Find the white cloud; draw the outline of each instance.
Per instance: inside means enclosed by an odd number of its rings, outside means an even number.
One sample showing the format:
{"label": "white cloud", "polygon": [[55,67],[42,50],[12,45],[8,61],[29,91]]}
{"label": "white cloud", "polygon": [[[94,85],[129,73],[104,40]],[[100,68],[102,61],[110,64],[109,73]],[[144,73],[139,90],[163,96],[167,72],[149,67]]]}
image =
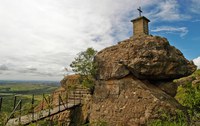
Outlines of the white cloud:
{"label": "white cloud", "polygon": [[110,0],[72,0],[74,1],[66,0],[61,0],[57,1],[53,0],[22,0],[18,1],[14,0],[7,0],[5,1],[1,1],[0,8],[0,46],[1,44],[0,54],[1,64],[5,64],[11,69],[8,71],[2,72],[0,79],[30,79],[34,78],[33,75],[45,79],[49,79],[45,76],[51,76],[51,79],[61,79],[64,67],[68,66],[78,52],[85,50],[88,47],[93,47],[98,50],[110,45],[117,41],[128,37],[128,33],[131,29],[129,21],[130,20],[127,16],[134,6],[138,6],[138,3],[127,0],[123,1],[119,0],[114,1]]}
{"label": "white cloud", "polygon": [[171,33],[169,34],[179,34],[181,38],[182,37],[183,37],[188,33],[188,29],[185,27],[179,27],[165,26],[162,26],[158,27],[154,29],[150,30],[153,32],[167,33],[167,34]]}
{"label": "white cloud", "polygon": [[149,14],[151,18],[152,16],[153,21],[176,21],[189,19],[191,17],[188,15],[182,14],[179,9],[180,9],[180,2],[179,4],[177,0],[165,0],[161,1],[157,1],[157,3],[154,3],[153,7],[151,9]]}
{"label": "white cloud", "polygon": [[200,22],[200,19],[196,19],[191,22]]}
{"label": "white cloud", "polygon": [[191,0],[191,2],[190,9],[193,13],[200,14],[200,1],[198,0]]}
{"label": "white cloud", "polygon": [[[137,17],[138,13],[136,9],[141,4],[144,9],[144,15],[151,15],[154,19],[153,15],[162,20],[179,20],[181,15],[177,8],[178,8],[178,3],[173,0],[167,0],[163,1],[157,0],[145,0],[140,3],[138,1],[128,0],[53,0],[2,0],[0,6],[0,60],[0,64],[4,64],[10,69],[7,71],[1,71],[0,79],[51,79],[58,80],[62,78],[61,74],[64,74],[63,68],[68,67],[71,62],[78,52],[82,51],[89,47],[94,47],[97,51],[118,41],[129,37],[132,29],[131,19]],[[184,33],[182,33],[183,37]]]}
{"label": "white cloud", "polygon": [[193,60],[193,61],[195,65],[196,65],[199,70],[200,68],[200,57],[197,58]]}

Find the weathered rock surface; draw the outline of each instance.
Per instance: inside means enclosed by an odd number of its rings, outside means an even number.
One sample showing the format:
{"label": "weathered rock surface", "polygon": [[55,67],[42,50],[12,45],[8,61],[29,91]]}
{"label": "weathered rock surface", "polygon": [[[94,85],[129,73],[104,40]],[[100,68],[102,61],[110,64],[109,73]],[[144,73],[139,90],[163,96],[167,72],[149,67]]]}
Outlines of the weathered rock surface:
{"label": "weathered rock surface", "polygon": [[63,78],[60,82],[61,83],[61,87],[62,87],[66,89],[71,88],[69,87],[73,87],[77,85],[80,85],[80,80],[79,82],[80,75],[76,74],[72,74],[74,75],[68,75]]}
{"label": "weathered rock surface", "polygon": [[179,50],[172,46],[170,46],[169,42],[165,38],[150,36],[141,36],[139,37],[131,38],[127,40],[121,42],[117,45],[106,48],[98,53],[95,59],[98,65],[99,70],[98,72],[97,79],[101,80],[118,79],[122,78],[130,74],[131,74],[140,79],[155,80],[170,80],[190,75],[196,70],[196,66],[191,62],[187,60]]}
{"label": "weathered rock surface", "polygon": [[[161,113],[168,113],[172,116],[176,116],[176,110],[183,110],[184,108],[178,103],[174,97],[177,92],[177,85],[172,81],[174,79],[190,75],[196,70],[196,66],[191,62],[187,60],[179,50],[169,44],[169,42],[164,38],[144,35],[144,36],[133,37],[127,40],[121,42],[117,45],[107,48],[101,51],[96,55],[95,60],[98,70],[97,72],[95,88],[93,97],[86,101],[83,106],[74,110],[69,115],[69,111],[65,113],[66,117],[70,115],[71,122],[78,122],[73,125],[78,125],[89,122],[92,126],[96,122],[106,122],[110,126],[138,126],[145,125],[152,120],[160,117]],[[80,85],[79,79],[80,75],[71,75],[66,77],[61,81],[62,87],[67,90],[74,86]],[[78,118],[74,118],[75,116],[79,115]],[[194,81],[195,84],[200,82]]]}
{"label": "weathered rock surface", "polygon": [[190,75],[196,70],[196,66],[191,62],[187,60],[179,50],[172,46],[170,46],[169,42],[164,38],[144,35],[144,36],[133,37],[127,40],[121,42],[117,45],[106,48],[101,51],[96,55],[95,60],[98,69],[97,74],[95,89],[93,99],[91,106],[90,117],[89,119],[90,123],[96,122],[100,121],[107,122],[109,126],[135,126],[146,125],[150,120],[160,118],[160,111],[170,113],[170,115],[176,115],[176,110],[183,110],[183,107],[178,103],[174,97],[177,92],[177,87],[178,85],[173,82],[173,78],[174,79]]}
{"label": "weathered rock surface", "polygon": [[153,84],[152,84],[147,81],[142,81],[132,76],[128,76],[124,78],[117,80],[97,81],[95,88],[95,93],[93,97],[93,101],[91,107],[91,111],[89,121],[90,119],[90,123],[95,122],[101,121],[106,122],[110,126],[139,126],[145,124],[152,119],[155,119],[159,117],[159,113],[160,111],[164,112],[168,112],[175,115],[175,110],[182,108],[182,106],[172,97],[168,95]]}

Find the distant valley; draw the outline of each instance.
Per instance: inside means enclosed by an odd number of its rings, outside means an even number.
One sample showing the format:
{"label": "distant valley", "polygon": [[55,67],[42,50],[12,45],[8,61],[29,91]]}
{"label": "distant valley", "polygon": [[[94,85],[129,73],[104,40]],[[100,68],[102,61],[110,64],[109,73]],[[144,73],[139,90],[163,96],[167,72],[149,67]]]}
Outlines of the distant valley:
{"label": "distant valley", "polygon": [[17,102],[20,100],[22,100],[23,106],[26,106],[31,103],[32,97],[34,93],[34,97],[35,105],[42,101],[43,95],[48,95],[52,93],[54,91],[59,88],[60,84],[59,82],[55,81],[33,81],[15,80],[0,80],[0,98],[4,99],[3,100],[1,107],[1,112],[4,112],[8,114],[10,113],[14,106],[14,99],[15,95],[17,98]]}

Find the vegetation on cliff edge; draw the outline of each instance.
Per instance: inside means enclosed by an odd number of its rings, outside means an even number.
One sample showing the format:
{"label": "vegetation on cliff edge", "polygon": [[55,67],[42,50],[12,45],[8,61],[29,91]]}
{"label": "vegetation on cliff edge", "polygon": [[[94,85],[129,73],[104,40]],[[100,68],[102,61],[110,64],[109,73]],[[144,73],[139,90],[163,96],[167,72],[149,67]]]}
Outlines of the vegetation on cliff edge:
{"label": "vegetation on cliff edge", "polygon": [[80,79],[80,83],[85,86],[91,89],[92,91],[94,87],[94,76],[96,73],[96,66],[93,60],[94,60],[94,58],[97,53],[97,51],[92,48],[87,48],[87,50],[79,53],[78,55],[70,65],[70,66],[74,72],[80,75],[81,76]]}
{"label": "vegetation on cliff edge", "polygon": [[200,121],[199,123],[200,117],[200,70],[196,70],[192,75],[174,81],[180,86],[178,88],[176,97],[175,97],[179,103],[185,107],[186,111],[186,113],[184,112],[177,112],[177,117],[179,118],[174,118],[170,116],[166,111],[166,113],[162,113],[160,119],[154,120],[148,125],[155,126],[183,126],[192,125],[196,126],[200,125]]}

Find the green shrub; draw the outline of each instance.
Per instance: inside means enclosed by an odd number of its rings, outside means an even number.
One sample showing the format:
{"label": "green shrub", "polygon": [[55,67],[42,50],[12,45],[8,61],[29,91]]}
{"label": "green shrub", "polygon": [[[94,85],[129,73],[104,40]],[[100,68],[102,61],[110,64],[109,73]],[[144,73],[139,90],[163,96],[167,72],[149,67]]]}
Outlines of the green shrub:
{"label": "green shrub", "polygon": [[[190,79],[184,79],[187,81],[183,81],[183,85],[182,83],[178,88],[176,98],[180,104],[184,106],[186,110],[186,113],[178,112],[177,111],[177,116],[175,116],[176,118],[173,117],[166,113],[162,113],[159,119],[154,120],[148,123],[151,126],[184,126],[188,124],[189,125],[195,125],[195,122],[200,120],[200,83],[194,83],[193,85]],[[192,77],[194,81],[198,75],[199,77],[200,75],[200,70],[198,70],[189,77]],[[185,119],[188,118],[187,120]],[[176,81],[178,81],[177,79]]]}
{"label": "green shrub", "polygon": [[176,97],[179,102],[184,106],[186,107],[188,112],[191,119],[191,121],[195,121],[199,119],[200,119],[200,84],[192,85],[192,83],[186,83],[188,84],[179,86],[178,91],[178,93]]}

